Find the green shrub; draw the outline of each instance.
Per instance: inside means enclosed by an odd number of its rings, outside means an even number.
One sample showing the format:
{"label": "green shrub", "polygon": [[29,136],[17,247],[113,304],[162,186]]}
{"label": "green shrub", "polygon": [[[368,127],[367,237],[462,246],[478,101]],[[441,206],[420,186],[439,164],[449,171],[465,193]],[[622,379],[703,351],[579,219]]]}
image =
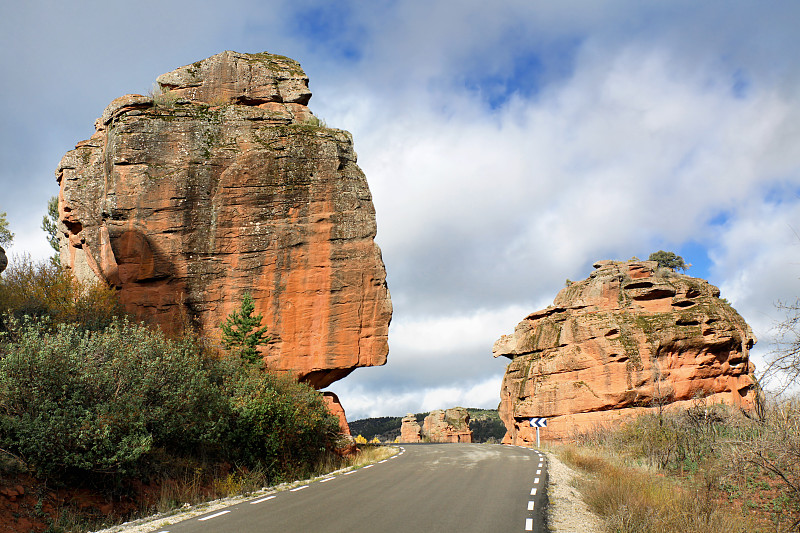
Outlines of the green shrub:
{"label": "green shrub", "polygon": [[338,419],[329,412],[320,394],[308,385],[294,381],[291,377],[266,373],[253,367],[242,367],[230,391],[231,411],[231,426],[226,439],[228,456],[243,464],[264,466],[270,478],[280,478],[285,475],[298,476],[308,472],[327,450],[334,446],[340,432]]}
{"label": "green shrub", "polygon": [[0,442],[43,474],[68,475],[79,471],[98,473],[129,473],[135,471],[148,453],[156,446],[182,452],[213,442],[214,436],[219,433],[220,415],[225,409],[219,390],[210,383],[200,351],[189,343],[168,341],[161,334],[125,321],[115,322],[102,332],[86,332],[71,324],[59,324],[51,335],[48,324],[32,320],[19,327],[14,340],[3,348],[4,356],[0,362]]}
{"label": "green shrub", "polygon": [[40,473],[59,478],[73,478],[87,474],[146,475],[159,474],[153,465],[177,456],[205,456],[247,467],[262,467],[272,480],[309,471],[325,452],[335,445],[339,432],[338,419],[329,413],[319,392],[290,378],[266,373],[236,357],[214,358],[190,340],[168,340],[160,332],[120,319],[101,331],[86,331],[74,324],[53,324],[43,319],[22,322],[10,321],[12,340],[0,345],[0,447],[16,455]]}

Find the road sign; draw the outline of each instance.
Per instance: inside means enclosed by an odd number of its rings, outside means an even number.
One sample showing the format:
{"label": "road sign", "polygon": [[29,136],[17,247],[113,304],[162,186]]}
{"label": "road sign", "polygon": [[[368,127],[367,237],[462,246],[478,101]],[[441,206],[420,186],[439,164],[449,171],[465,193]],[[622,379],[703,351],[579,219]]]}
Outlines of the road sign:
{"label": "road sign", "polygon": [[530,426],[538,428],[543,427],[547,427],[547,419],[545,418],[531,418],[530,421]]}
{"label": "road sign", "polygon": [[530,419],[530,426],[536,428],[537,449],[540,445],[539,428],[547,427],[547,419],[542,417],[534,417]]}

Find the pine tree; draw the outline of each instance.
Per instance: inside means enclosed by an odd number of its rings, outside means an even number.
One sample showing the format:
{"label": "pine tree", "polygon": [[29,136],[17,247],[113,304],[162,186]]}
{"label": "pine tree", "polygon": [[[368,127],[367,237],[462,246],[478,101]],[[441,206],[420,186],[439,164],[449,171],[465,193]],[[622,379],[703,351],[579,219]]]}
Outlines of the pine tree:
{"label": "pine tree", "polygon": [[47,203],[48,210],[47,215],[43,217],[41,228],[47,235],[48,242],[55,252],[54,256],[51,258],[54,263],[58,264],[60,251],[58,229],[58,197],[53,195]]}
{"label": "pine tree", "polygon": [[232,312],[221,326],[223,343],[229,350],[238,350],[240,357],[250,363],[255,364],[261,359],[256,347],[266,345],[272,337],[266,335],[267,326],[259,327],[263,318],[262,314],[253,315],[255,308],[253,300],[249,293],[244,293],[240,309]]}
{"label": "pine tree", "polygon": [[8,222],[6,218],[6,212],[0,212],[0,246],[5,245],[9,245],[13,240],[14,235],[8,228]]}

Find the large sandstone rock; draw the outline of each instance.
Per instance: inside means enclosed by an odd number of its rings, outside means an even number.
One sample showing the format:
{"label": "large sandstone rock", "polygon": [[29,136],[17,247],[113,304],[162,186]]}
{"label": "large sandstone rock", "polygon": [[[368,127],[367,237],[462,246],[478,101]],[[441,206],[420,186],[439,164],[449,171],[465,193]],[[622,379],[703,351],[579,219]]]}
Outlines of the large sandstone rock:
{"label": "large sandstone rock", "polygon": [[308,109],[308,78],[295,60],[269,54],[242,54],[228,51],[158,77],[163,94],[155,96],[127,95],[112,101],[95,124],[97,132],[64,156],[56,172],[60,186],[61,258],[81,279],[97,279],[117,287],[125,310],[172,333],[191,325],[210,338],[218,338],[218,327],[249,291],[273,339],[262,351],[269,369],[291,372],[320,389],[349,374],[355,367],[384,365],[388,351],[387,336],[392,309],[380,251],[374,240],[376,230],[375,213],[366,179],[357,164],[350,133],[325,127]]}
{"label": "large sandstone rock", "polygon": [[739,314],[725,301],[719,298],[719,289],[700,279],[678,274],[649,261],[600,261],[588,279],[571,284],[558,294],[552,306],[531,314],[518,324],[513,334],[501,337],[493,346],[494,355],[513,359],[506,369],[501,392],[500,415],[508,429],[504,443],[535,443],[535,429],[529,426],[529,417],[548,417],[548,428],[541,430],[543,439],[564,438],[665,406],[687,406],[700,397],[750,410],[757,394],[748,352],[755,342],[752,331]]}

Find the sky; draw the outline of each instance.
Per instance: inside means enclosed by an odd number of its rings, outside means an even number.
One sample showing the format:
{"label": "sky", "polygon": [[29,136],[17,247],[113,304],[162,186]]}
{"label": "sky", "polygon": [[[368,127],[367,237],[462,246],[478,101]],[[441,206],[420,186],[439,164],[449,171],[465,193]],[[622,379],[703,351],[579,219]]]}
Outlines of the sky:
{"label": "sky", "polygon": [[278,53],[298,60],[310,78],[311,110],[331,126],[353,132],[359,164],[367,176],[377,213],[378,233],[394,307],[387,366],[359,369],[329,388],[338,394],[350,420],[373,416],[396,416],[454,406],[496,408],[507,358],[492,359],[491,344],[531,312],[548,306],[567,280],[585,279],[598,259],[644,258],[658,249],[673,250],[693,265],[687,273],[713,282],[753,328],[759,340],[751,358],[760,369],[773,347],[776,323],[784,317],[775,305],[800,298],[800,34],[800,2],[786,1],[499,0],[490,4],[471,0],[305,0],[151,1],[76,0],[71,2],[30,0],[0,4],[0,117],[0,212],[6,211],[15,240],[8,253],[44,258],[52,254],[40,226],[48,198],[58,193],[54,172],[62,155],[94,132],[93,122],[113,98],[130,93],[147,94],[158,75],[225,50]]}

